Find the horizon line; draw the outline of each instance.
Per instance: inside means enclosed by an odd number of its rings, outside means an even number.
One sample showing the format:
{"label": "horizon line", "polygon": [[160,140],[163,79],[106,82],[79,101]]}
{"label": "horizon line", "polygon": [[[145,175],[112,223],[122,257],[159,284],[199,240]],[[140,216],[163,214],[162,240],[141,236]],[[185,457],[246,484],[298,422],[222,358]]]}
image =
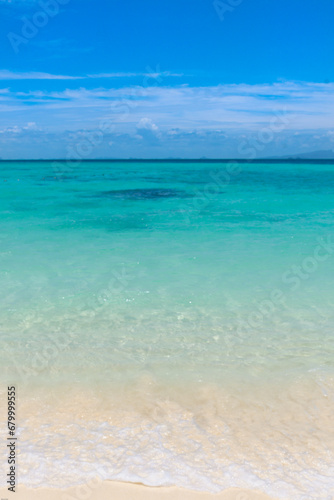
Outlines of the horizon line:
{"label": "horizon line", "polygon": [[40,158],[36,159],[32,158],[22,159],[0,159],[0,163],[9,162],[68,162],[80,164],[80,163],[97,162],[199,162],[207,163],[212,162],[225,162],[254,163],[273,162],[271,163],[290,162],[301,162],[305,163],[310,162],[325,162],[334,163],[334,158],[299,158],[292,157],[290,158],[266,158],[252,159],[230,158],[152,158],[112,158],[82,159],[78,160],[76,159],[54,158],[49,159],[47,158]]}

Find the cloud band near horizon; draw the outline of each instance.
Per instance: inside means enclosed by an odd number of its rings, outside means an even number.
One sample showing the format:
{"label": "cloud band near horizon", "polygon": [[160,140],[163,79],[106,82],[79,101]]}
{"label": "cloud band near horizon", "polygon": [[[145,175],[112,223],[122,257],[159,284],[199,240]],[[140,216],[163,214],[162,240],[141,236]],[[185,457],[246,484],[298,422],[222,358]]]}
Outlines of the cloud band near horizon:
{"label": "cloud band near horizon", "polygon": [[[70,88],[65,79],[73,86],[75,77],[66,78],[55,74],[49,84],[57,87],[46,89],[39,85],[33,90],[25,91],[14,89],[13,85],[0,88],[0,132],[2,147],[1,157],[6,157],[8,145],[19,141],[23,144],[22,138],[31,138],[35,146],[35,157],[46,157],[45,137],[49,134],[62,137],[66,145],[78,134],[99,131],[102,123],[108,123],[108,143],[112,143],[114,149],[126,136],[129,144],[127,157],[136,156],[137,144],[150,146],[153,154],[158,147],[161,156],[168,156],[171,141],[187,140],[188,148],[202,134],[208,144],[218,142],[211,151],[223,151],[221,138],[229,136],[241,141],[260,132],[265,136],[266,130],[283,127],[281,131],[289,132],[289,146],[292,150],[302,147],[299,137],[308,135],[307,144],[312,149],[319,149],[319,138],[322,146],[333,144],[334,85],[309,82],[279,82],[255,85],[235,84],[201,87],[191,87],[187,85],[167,86],[161,72],[152,86],[128,85],[120,88],[108,87],[81,87]],[[103,152],[99,144],[92,153],[92,157],[97,157],[109,150],[104,143]],[[204,142],[198,156],[207,155]],[[50,80],[41,73],[35,81]],[[59,155],[64,154],[64,145],[59,145]],[[268,143],[269,150],[273,145],[271,139]]]}

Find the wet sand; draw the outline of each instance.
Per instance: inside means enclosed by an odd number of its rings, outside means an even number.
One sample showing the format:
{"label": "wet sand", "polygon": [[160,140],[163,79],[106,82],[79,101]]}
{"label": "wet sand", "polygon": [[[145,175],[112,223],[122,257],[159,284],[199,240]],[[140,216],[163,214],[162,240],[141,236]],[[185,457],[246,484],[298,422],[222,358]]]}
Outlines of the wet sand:
{"label": "wet sand", "polygon": [[[161,487],[157,488],[153,487],[148,487],[138,484],[133,484],[108,481],[100,482],[96,481],[92,481],[84,485],[63,489],[53,489],[47,488],[29,489],[20,485],[15,494],[15,500],[122,500],[226,500],[275,500],[270,497],[260,492],[233,488],[218,494],[196,492],[174,487]],[[10,492],[4,488],[0,488],[0,494],[1,498],[8,498]]]}

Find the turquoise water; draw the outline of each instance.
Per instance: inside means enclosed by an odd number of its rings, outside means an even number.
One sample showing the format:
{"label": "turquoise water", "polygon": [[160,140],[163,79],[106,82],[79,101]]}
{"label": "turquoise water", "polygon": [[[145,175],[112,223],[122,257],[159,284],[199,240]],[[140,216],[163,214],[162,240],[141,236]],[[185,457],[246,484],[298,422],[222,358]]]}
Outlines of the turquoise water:
{"label": "turquoise water", "polygon": [[[334,163],[271,163],[141,162],[85,162],[69,165],[50,162],[1,162],[1,232],[0,273],[1,347],[2,385],[16,382],[22,402],[22,433],[21,480],[32,486],[77,484],[98,472],[103,479],[118,479],[156,485],[172,484],[215,492],[230,486],[255,487],[281,498],[328,498],[333,487],[333,435],[328,418],[333,409],[334,351],[332,293],[334,274],[334,244],[333,225]],[[69,456],[57,455],[60,441],[51,441],[51,435],[64,437]],[[34,434],[35,425],[46,425],[42,440]],[[66,425],[80,414],[75,433]],[[94,401],[96,413],[83,405],[86,400]],[[40,411],[38,415],[28,413],[32,401]],[[257,425],[268,434],[255,437]],[[55,418],[54,405],[65,410]],[[138,436],[149,441],[138,448]],[[81,461],[86,452],[95,458]],[[36,463],[45,463],[42,473]]]}

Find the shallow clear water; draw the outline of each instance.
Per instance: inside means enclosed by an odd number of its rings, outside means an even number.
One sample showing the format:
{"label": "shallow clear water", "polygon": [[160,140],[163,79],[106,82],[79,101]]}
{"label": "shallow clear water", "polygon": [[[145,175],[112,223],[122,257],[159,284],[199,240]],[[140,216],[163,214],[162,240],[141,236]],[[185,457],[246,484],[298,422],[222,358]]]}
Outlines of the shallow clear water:
{"label": "shallow clear water", "polygon": [[333,224],[334,164],[267,163],[254,164],[151,162],[85,162],[62,167],[52,162],[1,162],[1,234],[0,269],[1,355],[1,385],[17,383],[20,406],[20,481],[32,486],[77,484],[86,481],[89,475],[155,485],[172,484],[215,492],[230,486],[255,487],[281,498],[331,498],[334,489],[332,432],[334,356],[332,292],[334,273],[334,245]]}

